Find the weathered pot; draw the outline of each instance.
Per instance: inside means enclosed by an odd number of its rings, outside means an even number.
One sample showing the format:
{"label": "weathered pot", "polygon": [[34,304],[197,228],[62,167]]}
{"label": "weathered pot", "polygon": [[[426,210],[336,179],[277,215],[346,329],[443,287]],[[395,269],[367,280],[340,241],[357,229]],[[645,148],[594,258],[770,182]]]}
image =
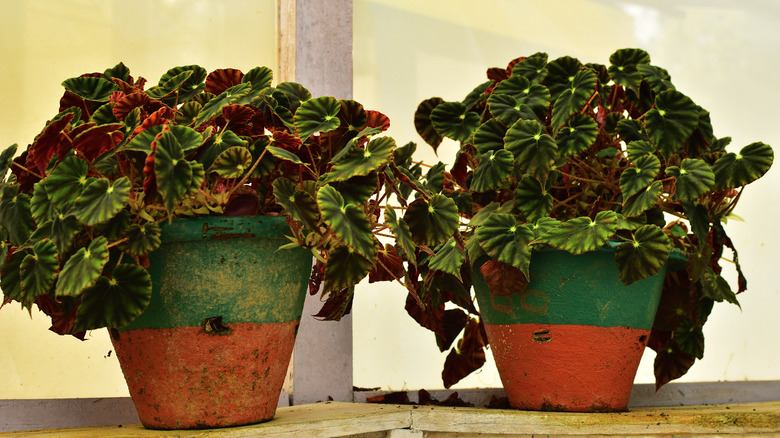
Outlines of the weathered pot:
{"label": "weathered pot", "polygon": [[150,255],[150,271],[153,287],[151,304],[131,325],[111,331],[113,344],[141,421],[147,428],[180,429],[234,426],[270,420],[274,415],[293,348],[312,262],[311,252],[301,248],[277,251],[278,247],[288,242],[282,235],[287,228],[283,217],[206,217],[190,219],[179,219],[162,227],[162,246]]}
{"label": "weathered pot", "polygon": [[666,267],[653,277],[625,286],[619,279],[613,248],[604,248],[596,251],[575,256],[563,251],[548,249],[534,252],[530,264],[530,281],[525,291],[507,296],[491,294],[488,284],[498,289],[493,277],[486,280],[478,268],[474,270],[474,286],[489,342],[510,405],[519,409],[587,412],[626,411],[634,378],[651,330],[660,299]]}

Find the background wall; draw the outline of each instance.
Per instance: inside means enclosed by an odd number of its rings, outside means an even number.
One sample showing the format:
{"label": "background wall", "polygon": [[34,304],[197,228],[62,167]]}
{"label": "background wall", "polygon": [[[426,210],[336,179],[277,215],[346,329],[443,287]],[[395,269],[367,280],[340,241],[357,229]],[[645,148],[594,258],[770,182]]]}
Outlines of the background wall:
{"label": "background wall", "polygon": [[[170,67],[197,64],[208,70],[230,67],[245,71],[264,64],[276,70],[276,8],[274,0],[152,0],[114,1],[92,0],[0,0],[0,150],[16,142],[23,149],[58,111],[62,80],[90,72],[101,72],[123,61],[134,77],[144,76],[152,86]],[[42,313],[33,310],[32,318],[15,303],[3,307],[0,316],[0,399],[24,398],[93,397],[127,396],[128,392],[106,330],[90,332],[84,342],[71,337],[62,337],[46,330],[51,325]]]}
{"label": "background wall", "polygon": [[[419,101],[436,95],[448,100],[460,100],[474,87],[486,80],[485,71],[488,67],[504,67],[513,58],[544,51],[553,59],[566,55],[578,57],[582,62],[608,63],[608,56],[620,47],[642,47],[650,53],[653,63],[668,69],[677,87],[710,112],[716,136],[733,136],[732,151],[759,140],[780,149],[777,116],[780,87],[775,86],[780,50],[780,4],[773,0],[730,1],[726,0],[517,0],[470,1],[466,0],[355,0],[354,33],[355,98],[370,107],[384,111],[392,121],[390,133],[401,145],[409,141],[418,142],[418,158],[433,164],[438,159],[413,130],[413,114]],[[777,229],[779,169],[775,168],[745,191],[736,212],[745,222],[730,221],[727,230],[738,249],[741,263],[748,279],[748,292],[739,296],[742,308],[726,304],[718,305],[705,328],[706,344],[705,355],[681,381],[755,380],[780,380],[780,354],[775,334],[779,332],[780,288],[775,277],[779,240]],[[401,286],[384,284],[359,287],[354,308],[354,381],[357,386],[397,389],[441,388],[440,372],[446,355],[437,353],[432,333],[418,326],[403,310],[406,293]],[[483,370],[455,387],[501,386],[491,357]],[[636,382],[653,382],[652,355],[645,354]],[[453,143],[439,147],[439,160],[451,163],[456,149]]]}
{"label": "background wall", "polygon": [[[391,133],[400,144],[413,140],[419,143],[418,159],[434,163],[438,158],[419,140],[411,122],[418,102],[433,95],[457,101],[483,80],[486,68],[501,65],[518,56],[546,50],[552,59],[565,55],[577,56],[584,62],[603,62],[618,47],[642,47],[650,53],[654,63],[668,69],[677,87],[711,112],[717,136],[733,136],[735,149],[759,139],[780,149],[780,136],[773,121],[780,92],[774,81],[779,64],[780,36],[774,29],[780,18],[780,5],[771,0],[661,0],[556,0],[474,1],[462,0],[354,0],[354,99],[391,116]],[[62,80],[87,72],[104,70],[122,60],[134,73],[155,82],[169,67],[195,63],[207,69],[234,67],[245,71],[257,65],[276,66],[275,2],[271,0],[136,0],[132,2],[89,0],[0,0],[0,149],[17,142],[24,148],[57,110]],[[731,221],[728,231],[738,248],[750,291],[740,297],[743,311],[732,305],[718,305],[705,329],[707,340],[705,356],[683,380],[688,381],[780,379],[780,361],[775,334],[779,331],[780,287],[773,276],[780,237],[773,226],[778,213],[778,198],[774,189],[780,182],[780,171],[773,169],[762,181],[749,186],[736,212],[745,222]],[[46,320],[10,304],[0,311],[0,398],[95,397],[126,396],[127,390],[105,331],[92,332],[85,343],[48,332]],[[406,291],[391,284],[359,286],[354,307],[354,377],[356,386],[408,389],[441,387],[440,372],[445,356],[437,352],[432,334],[416,325],[402,310]],[[490,357],[482,372],[465,380],[458,387],[501,386]],[[652,358],[646,356],[636,381],[652,382]],[[452,143],[439,148],[439,158],[450,163],[456,147]]]}

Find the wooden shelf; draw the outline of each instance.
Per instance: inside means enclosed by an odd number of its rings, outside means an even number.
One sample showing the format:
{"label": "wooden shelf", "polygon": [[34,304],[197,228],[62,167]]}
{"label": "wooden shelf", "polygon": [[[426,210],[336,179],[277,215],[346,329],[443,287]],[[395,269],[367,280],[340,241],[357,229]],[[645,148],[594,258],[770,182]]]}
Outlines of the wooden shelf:
{"label": "wooden shelf", "polygon": [[490,436],[515,437],[537,435],[566,436],[632,436],[708,435],[751,436],[762,434],[780,437],[780,402],[702,406],[635,408],[623,413],[597,414],[542,412],[453,407],[366,404],[361,403],[326,402],[278,409],[275,419],[266,423],[233,428],[187,431],[169,431],[147,430],[139,424],[2,433],[0,437],[171,437],[175,436],[198,437],[247,437],[262,436],[285,437],[352,437],[356,438],[439,437],[485,437]]}

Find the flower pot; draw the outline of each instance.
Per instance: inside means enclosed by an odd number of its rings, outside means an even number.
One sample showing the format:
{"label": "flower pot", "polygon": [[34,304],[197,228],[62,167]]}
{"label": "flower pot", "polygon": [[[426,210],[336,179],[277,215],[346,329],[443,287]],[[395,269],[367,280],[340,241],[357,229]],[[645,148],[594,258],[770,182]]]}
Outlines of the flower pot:
{"label": "flower pot", "polygon": [[564,251],[549,249],[534,252],[530,264],[530,282],[524,291],[506,296],[500,296],[490,292],[489,284],[494,285],[493,274],[486,280],[478,268],[474,270],[473,282],[490,347],[510,404],[518,409],[587,412],[626,411],[634,378],[651,330],[660,299],[666,267],[654,276],[626,286],[619,280],[613,248],[602,249],[576,256]]}
{"label": "flower pot", "polygon": [[277,251],[278,247],[289,242],[282,236],[286,228],[284,217],[262,217],[211,217],[176,220],[162,227],[162,246],[150,254],[150,273],[153,285],[152,300],[146,311],[128,326],[111,331],[112,342],[142,423],[148,428],[177,429],[223,427],[254,423],[271,419],[274,415],[293,348],[312,262],[311,253],[303,248]]}

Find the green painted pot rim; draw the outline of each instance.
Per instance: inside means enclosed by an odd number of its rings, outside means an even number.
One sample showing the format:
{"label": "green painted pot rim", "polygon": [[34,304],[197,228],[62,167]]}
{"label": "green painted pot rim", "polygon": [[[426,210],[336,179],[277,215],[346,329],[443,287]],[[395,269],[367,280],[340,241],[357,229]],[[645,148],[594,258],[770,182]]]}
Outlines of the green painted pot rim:
{"label": "green painted pot rim", "polygon": [[252,238],[275,239],[284,239],[284,232],[289,230],[286,221],[286,216],[273,216],[262,215],[258,216],[208,216],[189,218],[178,218],[169,223],[161,224],[161,242],[176,242],[197,241],[211,239]]}

